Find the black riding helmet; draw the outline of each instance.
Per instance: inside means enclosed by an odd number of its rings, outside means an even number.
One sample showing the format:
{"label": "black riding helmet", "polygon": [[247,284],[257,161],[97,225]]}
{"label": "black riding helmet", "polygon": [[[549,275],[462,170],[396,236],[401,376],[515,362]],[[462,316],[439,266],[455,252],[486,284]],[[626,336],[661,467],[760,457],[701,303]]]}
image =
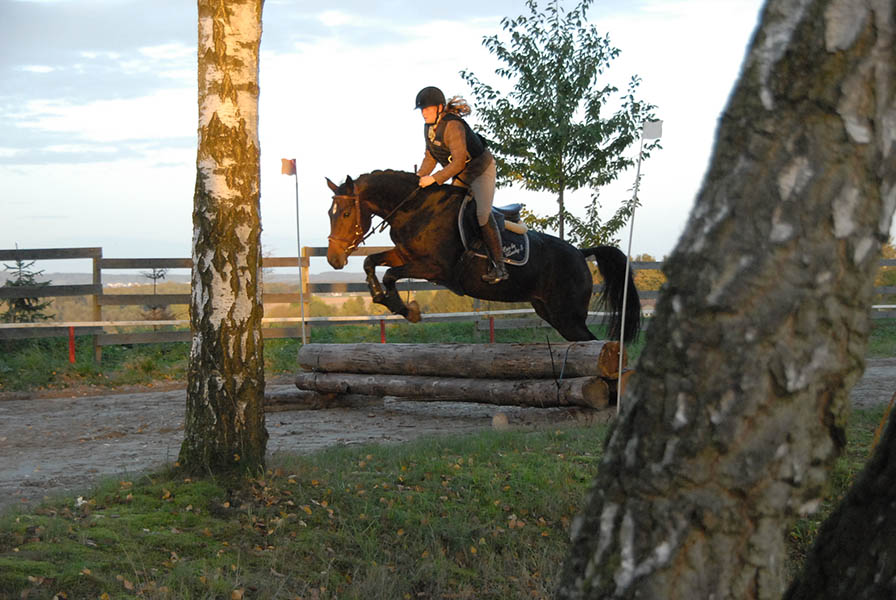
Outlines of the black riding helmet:
{"label": "black riding helmet", "polygon": [[422,109],[432,106],[445,105],[446,101],[444,93],[439,88],[432,86],[427,86],[419,91],[416,97],[416,109]]}

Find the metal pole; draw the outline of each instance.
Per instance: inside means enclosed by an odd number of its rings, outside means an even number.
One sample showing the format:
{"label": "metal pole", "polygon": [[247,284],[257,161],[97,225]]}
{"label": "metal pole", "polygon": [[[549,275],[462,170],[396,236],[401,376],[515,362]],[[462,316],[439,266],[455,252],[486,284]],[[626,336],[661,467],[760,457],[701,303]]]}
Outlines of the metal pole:
{"label": "metal pole", "polygon": [[627,298],[628,292],[628,283],[631,259],[631,251],[634,221],[638,198],[638,193],[640,178],[641,159],[643,148],[644,136],[643,129],[640,144],[637,161],[636,178],[634,188],[631,219],[630,224],[630,231],[626,256],[626,264],[624,278],[623,297],[620,330],[619,355],[617,394],[617,416],[621,411],[622,377],[624,350],[624,334]]}
{"label": "metal pole", "polygon": [[295,184],[296,212],[297,248],[297,258],[298,262],[300,287],[299,291],[300,301],[301,328],[302,340],[303,345],[307,344],[304,308],[304,296],[303,298],[304,284],[302,258],[300,236],[300,226],[299,203],[297,167],[294,172]]}

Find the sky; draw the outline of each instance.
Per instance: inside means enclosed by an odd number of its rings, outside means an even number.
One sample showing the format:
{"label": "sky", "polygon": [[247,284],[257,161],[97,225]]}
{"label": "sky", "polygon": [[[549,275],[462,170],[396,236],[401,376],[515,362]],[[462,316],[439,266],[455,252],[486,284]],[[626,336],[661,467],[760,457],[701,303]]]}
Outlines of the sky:
{"label": "sky", "polygon": [[[196,89],[197,3],[187,0],[0,0],[0,248],[57,248],[100,246],[110,258],[190,257],[193,194],[196,172],[197,93]],[[483,36],[502,34],[500,19],[529,13],[524,0],[455,0],[447,4],[409,0],[349,1],[265,0],[260,65],[260,114],[262,238],[265,253],[275,256],[297,255],[296,180],[280,174],[280,158],[297,158],[300,237],[303,246],[326,246],[331,195],[324,178],[339,181],[378,169],[413,170],[423,156],[422,118],[413,107],[416,91],[429,84],[464,97],[475,106],[470,88],[459,74],[463,69],[506,91],[509,85],[494,73],[499,64],[482,44]],[[624,89],[633,74],[643,79],[637,96],[657,106],[656,114],[663,122],[662,148],[644,162],[631,254],[669,255],[682,231],[708,165],[718,120],[736,80],[763,3],[759,0],[595,0],[587,17],[621,52],[601,81]],[[495,204],[521,202],[540,215],[557,210],[553,195],[503,187],[496,193]],[[599,192],[606,218],[632,193],[633,169]],[[581,215],[591,192],[567,194],[567,208]],[[57,261],[44,261],[39,267],[52,271],[82,270]],[[370,237],[370,245],[388,245],[387,233]],[[329,269],[321,258],[311,271]],[[575,0],[561,0],[562,7],[573,8]],[[348,268],[361,269],[357,259]],[[627,245],[628,228],[621,235]]]}

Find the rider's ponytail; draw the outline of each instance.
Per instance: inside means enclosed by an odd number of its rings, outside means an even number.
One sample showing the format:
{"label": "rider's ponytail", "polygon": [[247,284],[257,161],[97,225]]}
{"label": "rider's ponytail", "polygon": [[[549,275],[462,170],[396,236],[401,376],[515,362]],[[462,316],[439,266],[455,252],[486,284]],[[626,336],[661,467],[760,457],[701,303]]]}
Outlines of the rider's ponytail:
{"label": "rider's ponytail", "polygon": [[473,111],[466,101],[460,96],[452,96],[447,102],[443,111],[462,117],[464,117],[470,114]]}

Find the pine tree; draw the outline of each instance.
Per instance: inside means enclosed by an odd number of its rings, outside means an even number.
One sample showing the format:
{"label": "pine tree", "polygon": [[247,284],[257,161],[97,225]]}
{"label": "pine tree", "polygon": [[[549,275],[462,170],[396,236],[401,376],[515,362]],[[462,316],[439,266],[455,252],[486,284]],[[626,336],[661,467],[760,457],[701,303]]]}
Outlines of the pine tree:
{"label": "pine tree", "polygon": [[[10,298],[4,300],[7,310],[0,315],[0,321],[7,323],[30,323],[52,319],[56,315],[48,315],[44,311],[52,304],[52,300],[44,302],[37,295],[28,297]],[[50,285],[51,281],[38,282],[37,278],[43,274],[42,270],[32,270],[36,261],[26,262],[21,259],[16,259],[14,267],[4,263],[4,270],[13,273],[13,279],[6,279],[3,288],[43,288]]]}

